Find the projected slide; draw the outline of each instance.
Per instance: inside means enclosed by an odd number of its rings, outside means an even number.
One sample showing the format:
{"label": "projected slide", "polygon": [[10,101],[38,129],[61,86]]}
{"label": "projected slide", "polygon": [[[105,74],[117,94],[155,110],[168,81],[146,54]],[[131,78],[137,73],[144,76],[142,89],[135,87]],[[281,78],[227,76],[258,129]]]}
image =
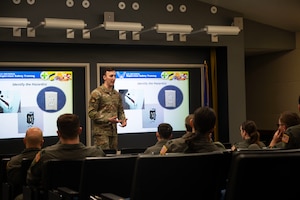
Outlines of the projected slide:
{"label": "projected slide", "polygon": [[15,138],[19,138],[24,137],[25,132],[29,127],[36,126],[40,127],[43,131],[45,136],[53,136],[57,135],[56,130],[56,122],[57,118],[60,114],[73,111],[72,72],[70,71],[0,71],[0,133],[0,139]]}
{"label": "projected slide", "polygon": [[117,69],[116,74],[115,89],[121,94],[126,116],[128,120],[127,126],[123,128],[118,128],[118,133],[156,132],[159,124],[163,122],[170,123],[173,127],[173,131],[185,131],[184,123],[184,119],[189,113],[189,80],[188,82],[189,75],[188,71],[164,71],[160,70],[146,71],[118,71]]}

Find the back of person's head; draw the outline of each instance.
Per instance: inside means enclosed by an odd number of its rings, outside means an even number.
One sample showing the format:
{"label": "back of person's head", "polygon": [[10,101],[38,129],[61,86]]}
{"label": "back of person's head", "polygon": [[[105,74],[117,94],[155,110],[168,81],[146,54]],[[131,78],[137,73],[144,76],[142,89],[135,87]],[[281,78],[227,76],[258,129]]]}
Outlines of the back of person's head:
{"label": "back of person's head", "polygon": [[207,107],[201,107],[197,108],[194,112],[193,125],[196,132],[202,134],[210,133],[215,126],[216,120],[216,116],[215,112],[212,108],[205,106]]}
{"label": "back of person's head", "polygon": [[193,131],[192,128],[191,123],[190,123],[193,118],[194,118],[194,114],[188,114],[190,115],[186,116],[185,121],[185,127],[187,132],[192,132]]}
{"label": "back of person's head", "polygon": [[43,142],[44,144],[43,134],[42,130],[40,128],[36,127],[31,127],[27,129],[26,134],[24,138],[24,143],[27,149],[28,148],[42,148]]}
{"label": "back of person's head", "polygon": [[161,138],[165,139],[169,139],[170,138],[172,134],[173,128],[170,124],[166,123],[162,123],[160,124],[159,124],[158,128],[158,132],[161,137]]}
{"label": "back of person's head", "polygon": [[243,130],[249,135],[250,139],[250,143],[253,144],[259,142],[260,138],[260,135],[258,131],[257,132],[257,127],[255,122],[251,120],[248,120],[244,121],[241,125],[242,130]]}
{"label": "back of person's head", "polygon": [[67,113],[59,116],[57,120],[57,125],[58,131],[63,139],[73,139],[77,137],[79,133],[80,127],[80,121],[78,116],[74,114]]}
{"label": "back of person's head", "polygon": [[298,114],[294,112],[289,111],[285,111],[283,112],[282,112],[279,118],[280,122],[286,126],[286,128],[300,124],[300,118]]}

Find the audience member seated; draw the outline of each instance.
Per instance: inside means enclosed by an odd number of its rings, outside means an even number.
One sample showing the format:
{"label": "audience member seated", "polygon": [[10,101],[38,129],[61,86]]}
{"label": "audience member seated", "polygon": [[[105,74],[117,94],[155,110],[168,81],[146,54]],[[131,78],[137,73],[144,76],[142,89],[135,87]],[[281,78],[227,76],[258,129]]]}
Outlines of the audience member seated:
{"label": "audience member seated", "polygon": [[193,119],[189,121],[192,128],[193,126],[193,131],[187,133],[180,138],[172,139],[167,142],[162,148],[160,152],[161,156],[167,153],[199,153],[203,152],[222,151],[227,150],[222,146],[217,145],[212,142],[211,135],[215,127],[216,120],[216,116],[215,112],[212,108],[208,107],[200,107],[195,110]]}
{"label": "audience member seated", "polygon": [[186,133],[193,132],[192,121],[194,117],[194,116],[193,112],[191,115],[190,113],[187,117],[186,115],[185,122]]}
{"label": "audience member seated", "polygon": [[166,142],[172,138],[172,134],[173,128],[170,124],[166,123],[161,123],[160,125],[159,123],[158,129],[156,133],[156,136],[157,140],[156,144],[147,148],[144,153],[149,154],[159,154],[161,149]]}
{"label": "audience member seated", "polygon": [[[296,125],[288,128],[287,129],[284,134],[282,140],[283,143],[285,143],[285,148],[288,149],[296,149],[300,148],[300,125]],[[299,94],[298,101],[298,110],[300,113],[300,96]]]}
{"label": "audience member seated", "polygon": [[[90,157],[105,156],[105,154],[101,148],[96,146],[90,147],[85,146],[84,144],[80,142],[80,135],[82,131],[82,127],[80,125],[80,121],[78,116],[74,114],[70,114],[66,113],[59,116],[57,120],[57,133],[59,138],[59,142],[51,146],[44,148],[39,152],[36,155],[28,171],[27,176],[27,184],[31,187],[35,188],[39,188],[42,184],[42,167],[45,162],[51,159],[73,160],[76,159],[85,159],[86,157]],[[17,199],[23,199],[22,194]]]}
{"label": "audience member seated", "polygon": [[294,126],[292,126],[287,129],[283,135],[282,140],[282,141],[285,145],[284,146],[285,149],[299,149],[300,147],[300,124]]}
{"label": "audience member seated", "polygon": [[235,151],[236,150],[244,150],[242,149],[257,150],[262,149],[267,146],[262,142],[260,140],[260,135],[257,129],[256,123],[254,121],[250,120],[245,120],[240,126],[240,133],[242,140],[243,141],[238,142],[233,145],[232,144],[231,150]]}
{"label": "audience member seated", "polygon": [[[289,136],[288,134],[284,134],[288,128],[300,124],[300,118],[298,114],[294,112],[289,111],[285,111],[281,113],[279,118],[278,121],[278,125],[277,123],[278,128],[276,132],[274,134],[272,140],[269,145],[269,148],[285,148],[286,144],[289,143],[289,146],[286,147],[291,148],[293,146],[291,141],[289,141]],[[293,130],[289,130],[290,133]],[[297,130],[296,128],[293,132]]]}
{"label": "audience member seated", "polygon": [[21,167],[22,163],[22,160],[25,159],[33,160],[35,156],[41,149],[43,145],[44,141],[43,137],[43,133],[41,129],[37,127],[32,127],[27,129],[25,136],[23,139],[24,145],[25,145],[25,149],[19,154],[12,157],[11,158],[8,162],[6,167],[7,171],[7,177],[9,185],[12,187],[13,194],[13,198],[18,194],[22,193],[22,188],[24,181],[22,178],[22,171]]}
{"label": "audience member seated", "polygon": [[[184,152],[184,151],[187,147],[187,145],[185,143],[186,138],[188,138],[193,132],[192,121],[194,117],[194,115],[193,113],[186,116],[185,120],[185,124],[186,132],[182,137],[174,139],[172,139],[172,144],[167,141],[168,142],[164,145],[163,145],[162,149],[160,150],[160,154],[165,154],[166,148],[165,150],[166,146],[165,145],[168,145],[168,153],[180,153]],[[175,144],[177,145],[173,145],[173,143]]]}

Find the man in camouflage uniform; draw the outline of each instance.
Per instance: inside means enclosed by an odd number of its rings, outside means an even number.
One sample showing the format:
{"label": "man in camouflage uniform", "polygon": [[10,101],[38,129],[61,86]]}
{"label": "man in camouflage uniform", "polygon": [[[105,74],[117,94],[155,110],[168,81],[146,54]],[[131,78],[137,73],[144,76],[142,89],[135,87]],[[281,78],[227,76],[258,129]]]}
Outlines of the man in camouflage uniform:
{"label": "man in camouflage uniform", "polygon": [[89,117],[92,119],[92,130],[94,141],[94,145],[99,146],[103,149],[114,149],[118,150],[118,144],[117,125],[119,122],[121,127],[125,127],[127,124],[127,120],[125,116],[121,95],[114,89],[114,85],[116,78],[116,71],[112,68],[106,68],[103,77],[104,83],[92,91],[90,96],[88,112]]}

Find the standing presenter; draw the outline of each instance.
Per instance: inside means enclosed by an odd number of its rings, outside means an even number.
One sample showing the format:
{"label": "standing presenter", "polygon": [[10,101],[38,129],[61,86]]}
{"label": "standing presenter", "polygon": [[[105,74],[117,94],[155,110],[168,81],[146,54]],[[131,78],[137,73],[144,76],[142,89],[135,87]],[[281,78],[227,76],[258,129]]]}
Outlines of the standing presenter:
{"label": "standing presenter", "polygon": [[118,150],[118,142],[117,125],[119,124],[120,127],[125,127],[127,124],[127,120],[125,115],[121,97],[118,91],[114,90],[114,85],[116,78],[116,73],[115,69],[111,68],[105,68],[103,72],[103,84],[92,91],[89,100],[88,115],[92,121],[92,132],[94,141],[94,145],[99,146],[103,149],[114,149]]}

